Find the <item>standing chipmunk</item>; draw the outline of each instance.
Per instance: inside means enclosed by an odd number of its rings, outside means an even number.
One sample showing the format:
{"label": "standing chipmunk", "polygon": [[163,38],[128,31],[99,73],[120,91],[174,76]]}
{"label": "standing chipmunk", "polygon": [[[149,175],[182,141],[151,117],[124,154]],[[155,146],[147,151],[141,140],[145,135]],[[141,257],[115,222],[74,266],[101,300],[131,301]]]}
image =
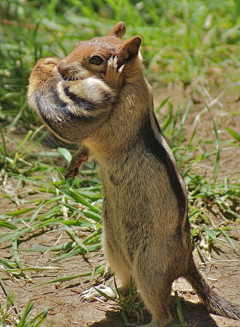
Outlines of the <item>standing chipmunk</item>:
{"label": "standing chipmunk", "polygon": [[180,276],[185,277],[191,284],[210,312],[240,320],[240,313],[235,305],[220,297],[210,288],[199,272],[193,260],[190,238],[190,225],[188,219],[188,209],[187,190],[177,169],[174,157],[159,127],[154,113],[152,91],[142,72],[142,60],[139,50],[141,39],[138,35],[125,41],[121,39],[126,29],[124,22],[119,22],[110,31],[107,36],[93,38],[92,40],[79,42],[69,56],[62,60],[54,59],[43,59],[38,62],[31,73],[28,94],[29,105],[36,110],[49,128],[59,137],[69,142],[82,142],[82,148],[70,168],[70,176],[74,175],[82,157],[87,160],[89,155],[99,163],[104,196],[103,209],[103,245],[106,258],[121,283],[121,291],[128,291],[132,277],[148,310],[152,316],[152,321],[142,327],[162,327],[170,322],[169,302],[172,282]]}

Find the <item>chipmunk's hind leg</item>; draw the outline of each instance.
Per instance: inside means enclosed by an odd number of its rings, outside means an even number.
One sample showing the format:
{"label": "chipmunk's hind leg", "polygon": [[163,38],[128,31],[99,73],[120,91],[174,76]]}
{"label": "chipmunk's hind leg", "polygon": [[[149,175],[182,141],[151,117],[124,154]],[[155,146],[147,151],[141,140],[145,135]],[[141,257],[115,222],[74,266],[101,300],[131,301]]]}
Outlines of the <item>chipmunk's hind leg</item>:
{"label": "chipmunk's hind leg", "polygon": [[[103,242],[105,255],[107,260],[110,265],[113,272],[116,272],[117,280],[121,283],[118,283],[118,289],[119,293],[124,294],[128,293],[130,286],[131,276],[131,272],[127,264],[119,251],[113,249],[106,241]],[[81,299],[89,302],[97,300],[106,300],[108,296],[113,299],[117,297],[111,286],[107,286],[102,284],[91,288],[81,293]],[[98,290],[105,294],[107,297],[102,296]]]}
{"label": "chipmunk's hind leg", "polygon": [[151,281],[149,278],[148,283],[144,279],[144,283],[138,282],[138,288],[140,292],[141,297],[147,308],[150,312],[152,316],[152,321],[148,324],[140,327],[164,327],[172,320],[171,315],[169,309],[169,304],[171,289],[171,285],[164,284],[162,280],[160,284],[156,285],[155,283],[151,283]]}
{"label": "chipmunk's hind leg", "polygon": [[130,266],[128,264],[121,253],[116,250],[114,250],[112,246],[106,242],[105,241],[104,248],[104,252],[107,260],[111,268],[116,274],[117,279],[119,282],[119,287],[118,289],[121,294],[125,294],[129,292],[130,286],[131,276],[132,274]]}
{"label": "chipmunk's hind leg", "polygon": [[164,271],[161,266],[156,261],[148,259],[149,255],[149,252],[147,252],[139,256],[137,264],[134,268],[133,275],[134,281],[135,281],[141,297],[146,307],[150,312],[152,316],[152,321],[148,324],[141,327],[163,327],[167,325],[171,320],[171,315],[169,309],[169,305],[172,281],[169,278],[169,271]]}

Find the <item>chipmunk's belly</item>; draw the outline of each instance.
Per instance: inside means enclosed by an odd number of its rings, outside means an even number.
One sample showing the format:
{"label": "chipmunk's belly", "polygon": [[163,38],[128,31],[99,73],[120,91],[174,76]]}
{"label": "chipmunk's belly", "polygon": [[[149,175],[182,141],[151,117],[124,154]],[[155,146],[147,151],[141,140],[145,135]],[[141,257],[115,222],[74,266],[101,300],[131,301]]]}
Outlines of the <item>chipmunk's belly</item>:
{"label": "chipmunk's belly", "polygon": [[181,235],[177,235],[181,229],[181,222],[184,218],[180,216],[178,200],[175,193],[171,186],[167,173],[163,167],[158,167],[158,170],[150,169],[146,170],[142,162],[142,167],[137,170],[130,176],[124,178],[117,184],[117,177],[113,182],[113,177],[107,180],[103,180],[104,191],[105,195],[103,211],[104,229],[104,243],[114,251],[122,256],[130,264],[133,262],[135,255],[146,246],[151,252],[152,240],[155,240],[155,246],[161,247],[162,242],[166,244],[166,239],[172,239],[181,237]]}

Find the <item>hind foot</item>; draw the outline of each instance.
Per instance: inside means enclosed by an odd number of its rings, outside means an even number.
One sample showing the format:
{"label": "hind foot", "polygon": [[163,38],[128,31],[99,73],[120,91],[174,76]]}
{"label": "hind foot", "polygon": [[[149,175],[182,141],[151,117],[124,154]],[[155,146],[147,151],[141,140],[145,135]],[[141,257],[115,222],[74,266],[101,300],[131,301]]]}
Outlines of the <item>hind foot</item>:
{"label": "hind foot", "polygon": [[103,302],[106,301],[111,298],[112,299],[116,298],[116,295],[110,286],[102,285],[98,285],[100,286],[93,287],[81,293],[80,298],[81,300],[90,302],[97,301]]}

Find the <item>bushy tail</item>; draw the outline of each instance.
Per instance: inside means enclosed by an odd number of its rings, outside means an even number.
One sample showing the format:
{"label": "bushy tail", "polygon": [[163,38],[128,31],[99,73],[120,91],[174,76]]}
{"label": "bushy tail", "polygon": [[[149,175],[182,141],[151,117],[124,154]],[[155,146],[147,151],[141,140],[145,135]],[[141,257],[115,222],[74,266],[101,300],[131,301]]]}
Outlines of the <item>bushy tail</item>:
{"label": "bushy tail", "polygon": [[223,298],[219,296],[211,289],[202,276],[198,270],[193,260],[192,255],[189,263],[188,270],[184,276],[190,283],[204,303],[207,308],[209,312],[233,319],[240,320],[240,307],[235,305]]}

